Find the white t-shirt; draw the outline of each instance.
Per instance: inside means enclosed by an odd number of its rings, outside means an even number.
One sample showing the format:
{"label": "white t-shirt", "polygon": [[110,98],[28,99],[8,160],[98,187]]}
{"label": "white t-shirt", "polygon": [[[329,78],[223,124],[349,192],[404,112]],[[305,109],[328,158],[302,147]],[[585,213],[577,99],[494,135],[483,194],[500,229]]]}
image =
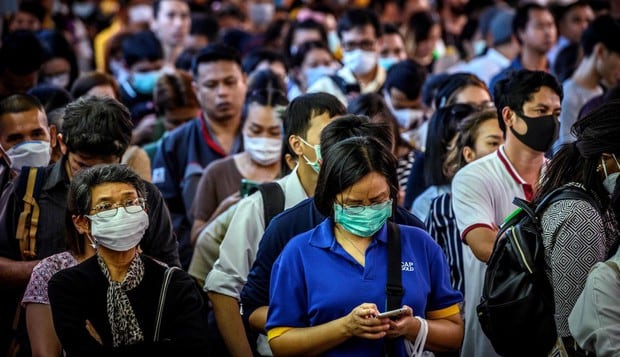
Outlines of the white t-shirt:
{"label": "white t-shirt", "polygon": [[[475,228],[484,227],[491,229],[502,224],[505,217],[517,208],[511,203],[515,197],[531,200],[533,193],[532,188],[517,172],[506,156],[503,145],[494,153],[486,156],[467,165],[456,173],[452,183],[453,206],[458,227],[461,233],[461,237],[465,237],[468,232]],[[461,351],[461,356],[474,356],[478,357],[493,356],[498,356],[481,328],[477,317],[476,308],[480,301],[486,268],[486,264],[477,259],[468,245],[463,244],[463,259],[465,275],[465,336]]]}

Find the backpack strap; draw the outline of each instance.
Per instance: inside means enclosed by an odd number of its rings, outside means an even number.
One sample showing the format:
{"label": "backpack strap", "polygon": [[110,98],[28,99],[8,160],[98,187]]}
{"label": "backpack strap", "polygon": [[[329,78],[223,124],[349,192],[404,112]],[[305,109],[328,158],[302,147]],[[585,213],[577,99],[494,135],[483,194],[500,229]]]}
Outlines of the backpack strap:
{"label": "backpack strap", "polygon": [[257,187],[260,192],[263,200],[265,228],[268,227],[269,223],[273,218],[284,210],[285,200],[284,193],[281,186],[276,182],[269,182],[261,184]]}
{"label": "backpack strap", "polygon": [[27,260],[36,258],[36,235],[38,227],[39,214],[40,212],[37,200],[40,195],[44,181],[45,169],[34,167],[23,167],[18,180],[18,186],[16,190],[18,197],[22,195],[23,209],[19,217],[16,232],[16,238],[19,243],[22,259]]}
{"label": "backpack strap", "polygon": [[158,342],[160,334],[164,306],[167,294],[168,287],[172,276],[175,270],[179,270],[181,269],[175,266],[171,266],[165,270],[162,284],[159,297],[157,313],[156,317],[154,333],[153,342]]}

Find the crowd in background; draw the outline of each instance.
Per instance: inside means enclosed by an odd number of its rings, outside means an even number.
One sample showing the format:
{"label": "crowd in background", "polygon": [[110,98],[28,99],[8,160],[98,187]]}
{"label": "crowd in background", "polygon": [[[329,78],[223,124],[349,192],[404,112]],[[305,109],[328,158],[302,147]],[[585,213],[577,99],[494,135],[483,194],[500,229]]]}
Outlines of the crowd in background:
{"label": "crowd in background", "polygon": [[[498,230],[514,209],[515,196],[536,204],[557,187],[578,187],[593,198],[554,203],[540,215],[546,274],[553,289],[557,344],[541,355],[615,355],[620,348],[619,277],[613,273],[619,264],[620,164],[620,0],[295,0],[6,0],[0,6],[0,354],[41,356],[133,354],[242,356],[261,355],[409,355],[416,342],[439,355],[492,356],[498,355],[481,329],[476,310]],[[392,226],[401,232],[402,314],[395,320],[373,317],[387,309]]]}

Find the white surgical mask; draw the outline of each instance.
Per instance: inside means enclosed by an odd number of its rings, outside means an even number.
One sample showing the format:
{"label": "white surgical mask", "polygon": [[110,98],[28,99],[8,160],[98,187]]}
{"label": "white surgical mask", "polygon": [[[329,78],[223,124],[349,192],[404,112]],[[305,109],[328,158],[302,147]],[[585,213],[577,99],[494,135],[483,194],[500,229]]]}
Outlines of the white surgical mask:
{"label": "white surgical mask", "polygon": [[11,161],[11,167],[17,171],[21,171],[22,167],[28,166],[31,167],[39,167],[46,166],[50,163],[51,155],[51,150],[50,143],[45,141],[25,141],[14,146],[6,152]]}
{"label": "white surgical mask", "polygon": [[278,139],[262,137],[251,137],[243,134],[244,146],[244,150],[249,153],[252,160],[261,165],[265,166],[273,164],[280,160],[282,147],[282,140]]}
{"label": "white surgical mask", "polygon": [[128,14],[130,23],[141,23],[150,22],[153,18],[153,8],[149,5],[143,4],[141,5],[137,5],[133,6],[128,9]]}
{"label": "white surgical mask", "polygon": [[323,77],[333,75],[337,72],[334,68],[326,66],[318,66],[311,68],[307,68],[303,71],[306,81],[306,87],[308,88],[312,86],[316,81]]}
{"label": "white surgical mask", "polygon": [[396,119],[400,127],[406,130],[412,129],[416,129],[424,122],[426,118],[426,114],[424,110],[420,109],[412,109],[408,108],[402,109],[395,109],[392,104],[390,96],[386,93],[384,93],[384,98],[387,105],[390,110]]}
{"label": "white surgical mask", "polygon": [[320,171],[320,166],[322,162],[322,158],[320,146],[319,144],[315,145],[311,145],[306,141],[303,138],[299,137],[299,138],[302,142],[304,144],[314,149],[315,153],[316,160],[313,162],[308,159],[305,155],[302,155],[302,156],[307,164],[318,174]]}
{"label": "white surgical mask", "polygon": [[[604,171],[605,177],[603,181],[603,185],[610,195],[613,194],[619,175],[620,177],[620,172],[616,172],[608,175],[604,160],[602,160],[602,167]],[[618,163],[617,159],[613,153],[612,156],[617,166],[619,170],[620,168],[620,163]]]}
{"label": "white surgical mask", "polygon": [[248,11],[251,22],[255,24],[260,26],[269,24],[272,20],[275,13],[275,5],[272,3],[260,3],[258,4],[251,4]]}
{"label": "white surgical mask", "polygon": [[374,51],[365,51],[360,49],[356,49],[352,51],[344,52],[343,57],[343,62],[344,66],[351,70],[355,75],[362,75],[368,73],[373,70],[377,63],[378,58],[378,54]]}
{"label": "white surgical mask", "polygon": [[50,76],[46,76],[44,79],[44,83],[56,86],[63,88],[65,88],[69,85],[70,79],[70,74],[68,73],[61,73],[56,75]]}
{"label": "white surgical mask", "polygon": [[134,213],[128,213],[124,207],[118,207],[115,215],[111,217],[100,217],[96,215],[86,215],[91,221],[91,233],[97,244],[114,251],[121,252],[127,251],[137,246],[143,237],[149,225],[149,218],[145,210]]}
{"label": "white surgical mask", "polygon": [[93,3],[89,2],[75,2],[72,6],[72,10],[73,14],[83,19],[87,18],[95,11],[96,7],[97,6]]}

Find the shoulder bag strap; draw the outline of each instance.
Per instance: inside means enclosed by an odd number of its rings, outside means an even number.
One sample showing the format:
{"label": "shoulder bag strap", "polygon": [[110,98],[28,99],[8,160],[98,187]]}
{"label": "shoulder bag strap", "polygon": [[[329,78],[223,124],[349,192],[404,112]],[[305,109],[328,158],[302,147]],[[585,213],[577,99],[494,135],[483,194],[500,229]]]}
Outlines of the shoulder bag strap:
{"label": "shoulder bag strap", "polygon": [[174,266],[170,266],[172,267],[167,268],[165,272],[159,298],[157,314],[156,318],[153,342],[158,342],[161,328],[161,324],[163,313],[164,306],[166,298],[168,288],[173,272],[178,269],[180,270],[180,268]]}
{"label": "shoulder bag strap", "polygon": [[20,180],[19,184],[24,185],[23,180],[27,177],[25,184],[25,191],[22,198],[23,202],[23,209],[19,217],[16,233],[16,238],[19,242],[21,255],[24,260],[30,260],[36,258],[36,236],[40,211],[37,199],[40,194],[44,179],[44,169],[35,167],[24,167],[21,171],[28,171],[27,175],[20,176]]}
{"label": "shoulder bag strap", "polygon": [[[402,297],[405,294],[402,285],[401,252],[401,247],[400,230],[397,224],[392,222],[388,222],[388,238],[387,245],[388,253],[387,274],[386,297],[386,302],[385,311],[396,309],[401,307]],[[386,339],[385,352],[386,356],[396,356],[396,345],[394,340]]]}

